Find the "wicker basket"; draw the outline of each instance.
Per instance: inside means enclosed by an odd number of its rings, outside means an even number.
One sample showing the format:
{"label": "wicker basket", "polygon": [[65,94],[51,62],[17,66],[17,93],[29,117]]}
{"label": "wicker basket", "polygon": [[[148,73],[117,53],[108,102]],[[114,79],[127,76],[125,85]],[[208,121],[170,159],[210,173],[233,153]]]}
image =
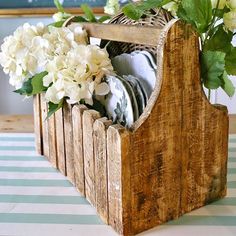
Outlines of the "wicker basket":
{"label": "wicker basket", "polygon": [[[158,69],[157,78],[159,82],[156,86],[142,115],[129,130],[119,125],[114,125],[106,118],[101,118],[99,113],[82,105],[71,106],[67,105],[48,120],[44,121],[47,111],[47,105],[42,96],[35,96],[34,102],[35,128],[38,152],[46,156],[52,164],[65,174],[78,189],[96,208],[98,213],[104,221],[109,224],[119,233],[125,235],[132,235],[179,217],[185,213],[226,195],[226,183],[228,136],[228,116],[227,109],[222,106],[212,106],[206,99],[200,82],[199,57],[199,45],[198,38],[189,26],[172,19],[166,12],[151,10],[152,15],[135,22],[129,20],[121,14],[117,15],[111,22],[115,25],[83,24],[91,36],[113,41],[109,46],[111,57],[124,52],[146,49],[156,55]],[[107,43],[103,40],[102,45]]]}

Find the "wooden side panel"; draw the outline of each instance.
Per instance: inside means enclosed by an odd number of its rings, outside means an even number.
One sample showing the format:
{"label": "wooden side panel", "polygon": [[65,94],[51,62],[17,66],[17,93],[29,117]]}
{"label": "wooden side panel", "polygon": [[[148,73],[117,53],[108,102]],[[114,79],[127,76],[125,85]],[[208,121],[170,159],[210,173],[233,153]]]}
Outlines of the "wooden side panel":
{"label": "wooden side panel", "polygon": [[83,141],[84,159],[84,163],[85,183],[85,187],[86,197],[89,202],[93,205],[95,206],[96,205],[95,200],[96,199],[95,194],[95,171],[94,157],[93,136],[93,125],[95,120],[99,118],[100,118],[100,116],[99,112],[92,110],[87,110],[89,111],[84,111],[83,116]]}
{"label": "wooden side panel", "polygon": [[76,187],[83,196],[85,196],[85,187],[84,166],[84,162],[83,141],[83,133],[82,118],[83,112],[88,108],[84,105],[75,105],[72,110],[73,131],[73,135],[74,155],[74,160],[75,180],[75,185]]}
{"label": "wooden side panel", "polygon": [[55,115],[53,114],[48,120],[48,130],[49,148],[49,160],[51,163],[53,167],[57,168],[57,147],[56,132]]}
{"label": "wooden side panel", "polygon": [[74,159],[73,140],[72,119],[72,107],[70,104],[66,103],[65,103],[63,108],[64,126],[64,131],[65,145],[66,163],[66,170],[67,176],[71,183],[75,183],[74,164]]}
{"label": "wooden side panel", "polygon": [[107,180],[108,182],[107,175],[107,129],[112,123],[113,122],[104,117],[95,121],[94,126],[93,141],[94,139],[94,148],[95,170],[95,179],[96,201],[96,208],[98,213],[103,220],[104,222],[108,223],[108,191]]}
{"label": "wooden side panel", "polygon": [[[158,52],[160,65],[158,69],[162,74],[161,90],[157,85],[146,110],[146,119],[131,132],[129,147],[125,152],[123,143],[128,143],[125,137],[120,136],[120,154],[112,154],[117,156],[121,155],[117,164],[122,174],[122,192],[122,203],[119,203],[120,195],[118,197],[118,208],[112,200],[115,209],[123,209],[118,211],[109,208],[111,220],[114,216],[115,221],[109,220],[110,224],[125,235],[133,235],[178,217],[183,214],[225,195],[227,152],[227,138],[228,122],[227,111],[223,111],[210,105],[202,91],[199,68],[199,42],[197,37],[190,27],[178,22],[168,31],[165,41],[163,51]],[[114,132],[112,140],[119,140]],[[125,162],[125,157],[130,160],[130,164]],[[112,170],[113,177],[116,168]],[[163,63],[161,57],[163,53]],[[115,186],[119,186],[118,181]]]}
{"label": "wooden side panel", "polygon": [[57,162],[58,168],[62,174],[66,175],[66,167],[65,152],[65,148],[64,123],[63,113],[63,109],[59,109],[55,114],[56,135],[57,143],[56,141],[57,157]]}
{"label": "wooden side panel", "polygon": [[48,125],[47,114],[48,109],[47,104],[44,98],[45,95],[43,94],[42,93],[40,97],[41,107],[41,115],[42,129],[43,145],[43,155],[48,158],[49,158],[49,140]]}
{"label": "wooden side panel", "polygon": [[43,142],[42,137],[42,131],[41,114],[41,110],[40,95],[35,95],[33,99],[34,117],[34,123],[35,141],[36,149],[37,153],[41,155],[43,154],[43,150],[42,143]]}

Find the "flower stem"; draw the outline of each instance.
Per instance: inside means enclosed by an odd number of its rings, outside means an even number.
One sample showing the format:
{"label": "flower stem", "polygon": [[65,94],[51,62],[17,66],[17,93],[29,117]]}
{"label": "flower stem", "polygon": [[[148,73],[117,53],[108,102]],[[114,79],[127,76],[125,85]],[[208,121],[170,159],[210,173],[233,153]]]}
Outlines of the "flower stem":
{"label": "flower stem", "polygon": [[208,89],[208,99],[210,102],[211,96],[211,89]]}

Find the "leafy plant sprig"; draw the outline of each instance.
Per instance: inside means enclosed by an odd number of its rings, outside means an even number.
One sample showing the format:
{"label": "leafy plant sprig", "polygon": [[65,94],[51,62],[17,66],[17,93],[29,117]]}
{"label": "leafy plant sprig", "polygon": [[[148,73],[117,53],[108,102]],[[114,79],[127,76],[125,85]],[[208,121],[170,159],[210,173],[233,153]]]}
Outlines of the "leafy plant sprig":
{"label": "leafy plant sprig", "polygon": [[235,94],[235,88],[229,76],[230,75],[236,75],[236,47],[231,43],[235,33],[232,32],[236,29],[235,21],[236,15],[236,0],[157,0],[146,0],[138,3],[130,3],[121,8],[125,15],[132,19],[137,20],[143,16],[149,14],[150,9],[162,7],[172,12],[174,15],[187,23],[191,24],[198,34],[201,40],[201,47],[202,49],[200,57],[201,65],[201,76],[202,84],[209,90],[208,97],[210,100],[211,90],[213,89],[217,89],[221,87],[230,98]]}

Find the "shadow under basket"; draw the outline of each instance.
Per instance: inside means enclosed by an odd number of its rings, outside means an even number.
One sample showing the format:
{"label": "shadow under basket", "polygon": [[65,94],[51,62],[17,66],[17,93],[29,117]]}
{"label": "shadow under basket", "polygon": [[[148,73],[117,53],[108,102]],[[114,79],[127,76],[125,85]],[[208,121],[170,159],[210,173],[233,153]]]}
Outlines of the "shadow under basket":
{"label": "shadow under basket", "polygon": [[220,198],[226,196],[226,184],[228,144],[228,115],[227,108],[219,105],[211,105],[204,94],[200,80],[199,49],[199,39],[190,26],[170,18],[167,13],[152,10],[153,16],[149,16],[137,22],[127,20],[121,13],[110,22],[122,24],[107,24],[103,25],[85,23],[84,27],[88,32],[89,36],[112,41],[110,48],[112,56],[138,49],[148,50],[156,56],[157,62],[157,81],[156,86],[142,115],[129,130],[119,125],[115,125],[96,111],[90,110],[83,105],[66,105],[49,119],[45,121],[47,106],[42,95],[34,96],[35,132],[38,152],[46,156],[52,164],[62,172],[76,187],[96,209],[103,221],[113,227],[121,235],[133,235],[179,217],[184,214]]}

